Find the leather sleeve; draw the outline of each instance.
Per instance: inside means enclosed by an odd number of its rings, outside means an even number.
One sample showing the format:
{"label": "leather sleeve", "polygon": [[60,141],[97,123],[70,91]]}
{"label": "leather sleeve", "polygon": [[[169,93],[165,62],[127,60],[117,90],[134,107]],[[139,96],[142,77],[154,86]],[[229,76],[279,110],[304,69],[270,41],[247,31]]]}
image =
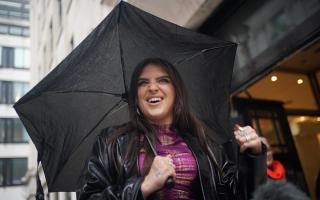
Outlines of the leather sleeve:
{"label": "leather sleeve", "polygon": [[226,154],[221,146],[215,145],[214,149],[213,147],[213,152],[210,148],[209,150],[210,156],[213,161],[212,162],[217,166],[215,172],[216,170],[216,184],[218,196],[222,199],[233,199],[231,200],[237,199],[238,193],[238,172],[237,167],[234,162],[228,159]]}
{"label": "leather sleeve", "polygon": [[[119,175],[115,169],[115,166],[111,158],[110,153],[110,147],[106,143],[106,138],[99,136],[93,148],[93,150],[88,162],[88,169],[86,180],[80,194],[79,200],[121,200],[133,200],[144,199],[140,189],[143,179],[142,177],[132,177],[128,179],[124,179],[123,177],[119,177]],[[122,179],[126,180],[119,184],[119,181]]]}
{"label": "leather sleeve", "polygon": [[247,199],[250,197],[250,193],[260,185],[266,182],[266,151],[264,147],[262,153],[258,155],[247,153],[245,153],[241,156],[246,157],[247,162],[246,165],[249,165],[249,169],[245,175],[250,181],[250,186],[243,178],[243,174],[241,169],[244,163],[240,162],[238,165],[230,160],[227,156],[222,146],[215,144],[210,154],[214,154],[212,157],[216,160],[212,160],[218,165],[216,174],[217,180],[217,191],[220,198],[225,199]]}
{"label": "leather sleeve", "polygon": [[251,196],[254,191],[261,185],[267,182],[267,175],[266,170],[267,172],[266,157],[266,147],[262,142],[262,153],[257,155],[251,153],[247,151],[244,153],[239,155],[239,176],[240,186],[239,190],[240,190],[241,199],[251,199]]}

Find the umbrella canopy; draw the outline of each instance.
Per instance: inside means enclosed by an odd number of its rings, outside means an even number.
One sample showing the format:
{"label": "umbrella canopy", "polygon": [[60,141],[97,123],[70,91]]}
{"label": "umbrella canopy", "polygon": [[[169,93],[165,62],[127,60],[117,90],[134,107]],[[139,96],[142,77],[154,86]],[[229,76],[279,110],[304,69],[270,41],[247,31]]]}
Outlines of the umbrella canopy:
{"label": "umbrella canopy", "polygon": [[105,127],[123,123],[129,121],[128,112],[127,97],[130,79],[134,67],[143,59],[149,57],[160,57],[173,63],[181,74],[186,85],[194,112],[206,125],[215,131],[217,141],[224,142],[230,138],[228,119],[229,115],[228,98],[236,47],[235,43],[221,41],[192,31],[163,20],[141,10],[125,2],[120,2],[106,18],[88,35],[86,39],[51,72],[13,106],[16,110],[38,151],[48,185],[49,192],[60,191],[74,191],[80,187],[81,175],[85,168],[85,164],[97,135]]}

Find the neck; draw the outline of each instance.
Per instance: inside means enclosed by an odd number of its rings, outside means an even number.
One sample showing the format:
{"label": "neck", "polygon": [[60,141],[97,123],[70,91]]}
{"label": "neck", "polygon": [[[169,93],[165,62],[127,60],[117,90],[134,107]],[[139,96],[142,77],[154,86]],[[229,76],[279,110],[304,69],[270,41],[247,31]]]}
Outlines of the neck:
{"label": "neck", "polygon": [[174,127],[174,125],[172,123],[168,124],[157,124],[151,123],[154,128],[158,130],[168,130]]}

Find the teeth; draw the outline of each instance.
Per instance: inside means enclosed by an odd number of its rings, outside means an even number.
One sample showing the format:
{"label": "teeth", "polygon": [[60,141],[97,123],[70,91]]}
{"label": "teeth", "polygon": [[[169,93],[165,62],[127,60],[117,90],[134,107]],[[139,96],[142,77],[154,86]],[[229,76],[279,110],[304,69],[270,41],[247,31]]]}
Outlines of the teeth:
{"label": "teeth", "polygon": [[146,100],[150,103],[153,103],[161,101],[161,98],[153,98]]}

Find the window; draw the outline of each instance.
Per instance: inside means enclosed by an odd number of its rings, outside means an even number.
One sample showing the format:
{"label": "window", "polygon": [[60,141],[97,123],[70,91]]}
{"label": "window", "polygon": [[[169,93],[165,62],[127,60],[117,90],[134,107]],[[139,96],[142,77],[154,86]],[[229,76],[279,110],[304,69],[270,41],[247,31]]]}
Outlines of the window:
{"label": "window", "polygon": [[1,53],[0,58],[1,56],[1,62],[0,64],[1,68],[13,68],[14,64],[13,65],[14,54],[13,56],[14,52],[14,49],[10,47],[0,47],[1,49]]}
{"label": "window", "polygon": [[0,34],[10,35],[17,36],[28,37],[30,36],[29,32],[29,28],[27,27],[11,25],[4,24],[0,24]]}
{"label": "window", "polygon": [[27,158],[0,158],[0,186],[4,186],[21,185],[22,183],[21,178],[26,174],[27,170]]}
{"label": "window", "polygon": [[30,67],[30,50],[26,48],[19,48],[5,47],[1,47],[0,45],[0,68],[15,68],[26,69]]}
{"label": "window", "polygon": [[8,34],[9,30],[9,26],[0,24],[0,34]]}
{"label": "window", "polygon": [[18,1],[1,1],[0,6],[0,15],[1,17],[14,18],[26,20],[29,19],[29,9],[30,11],[29,1],[25,0],[22,0]]}
{"label": "window", "polygon": [[14,51],[14,67],[17,68],[29,68],[30,62],[30,54],[29,49],[23,48],[15,48]]}
{"label": "window", "polygon": [[29,89],[29,84],[24,82],[20,82],[4,81],[0,81],[0,104],[13,104],[23,96]]}
{"label": "window", "polygon": [[20,120],[15,118],[0,118],[0,143],[27,143],[29,138],[26,130]]}
{"label": "window", "polygon": [[9,29],[9,34],[12,35],[19,35],[17,36],[22,35],[22,30],[23,28],[22,27],[14,26],[10,26]]}

